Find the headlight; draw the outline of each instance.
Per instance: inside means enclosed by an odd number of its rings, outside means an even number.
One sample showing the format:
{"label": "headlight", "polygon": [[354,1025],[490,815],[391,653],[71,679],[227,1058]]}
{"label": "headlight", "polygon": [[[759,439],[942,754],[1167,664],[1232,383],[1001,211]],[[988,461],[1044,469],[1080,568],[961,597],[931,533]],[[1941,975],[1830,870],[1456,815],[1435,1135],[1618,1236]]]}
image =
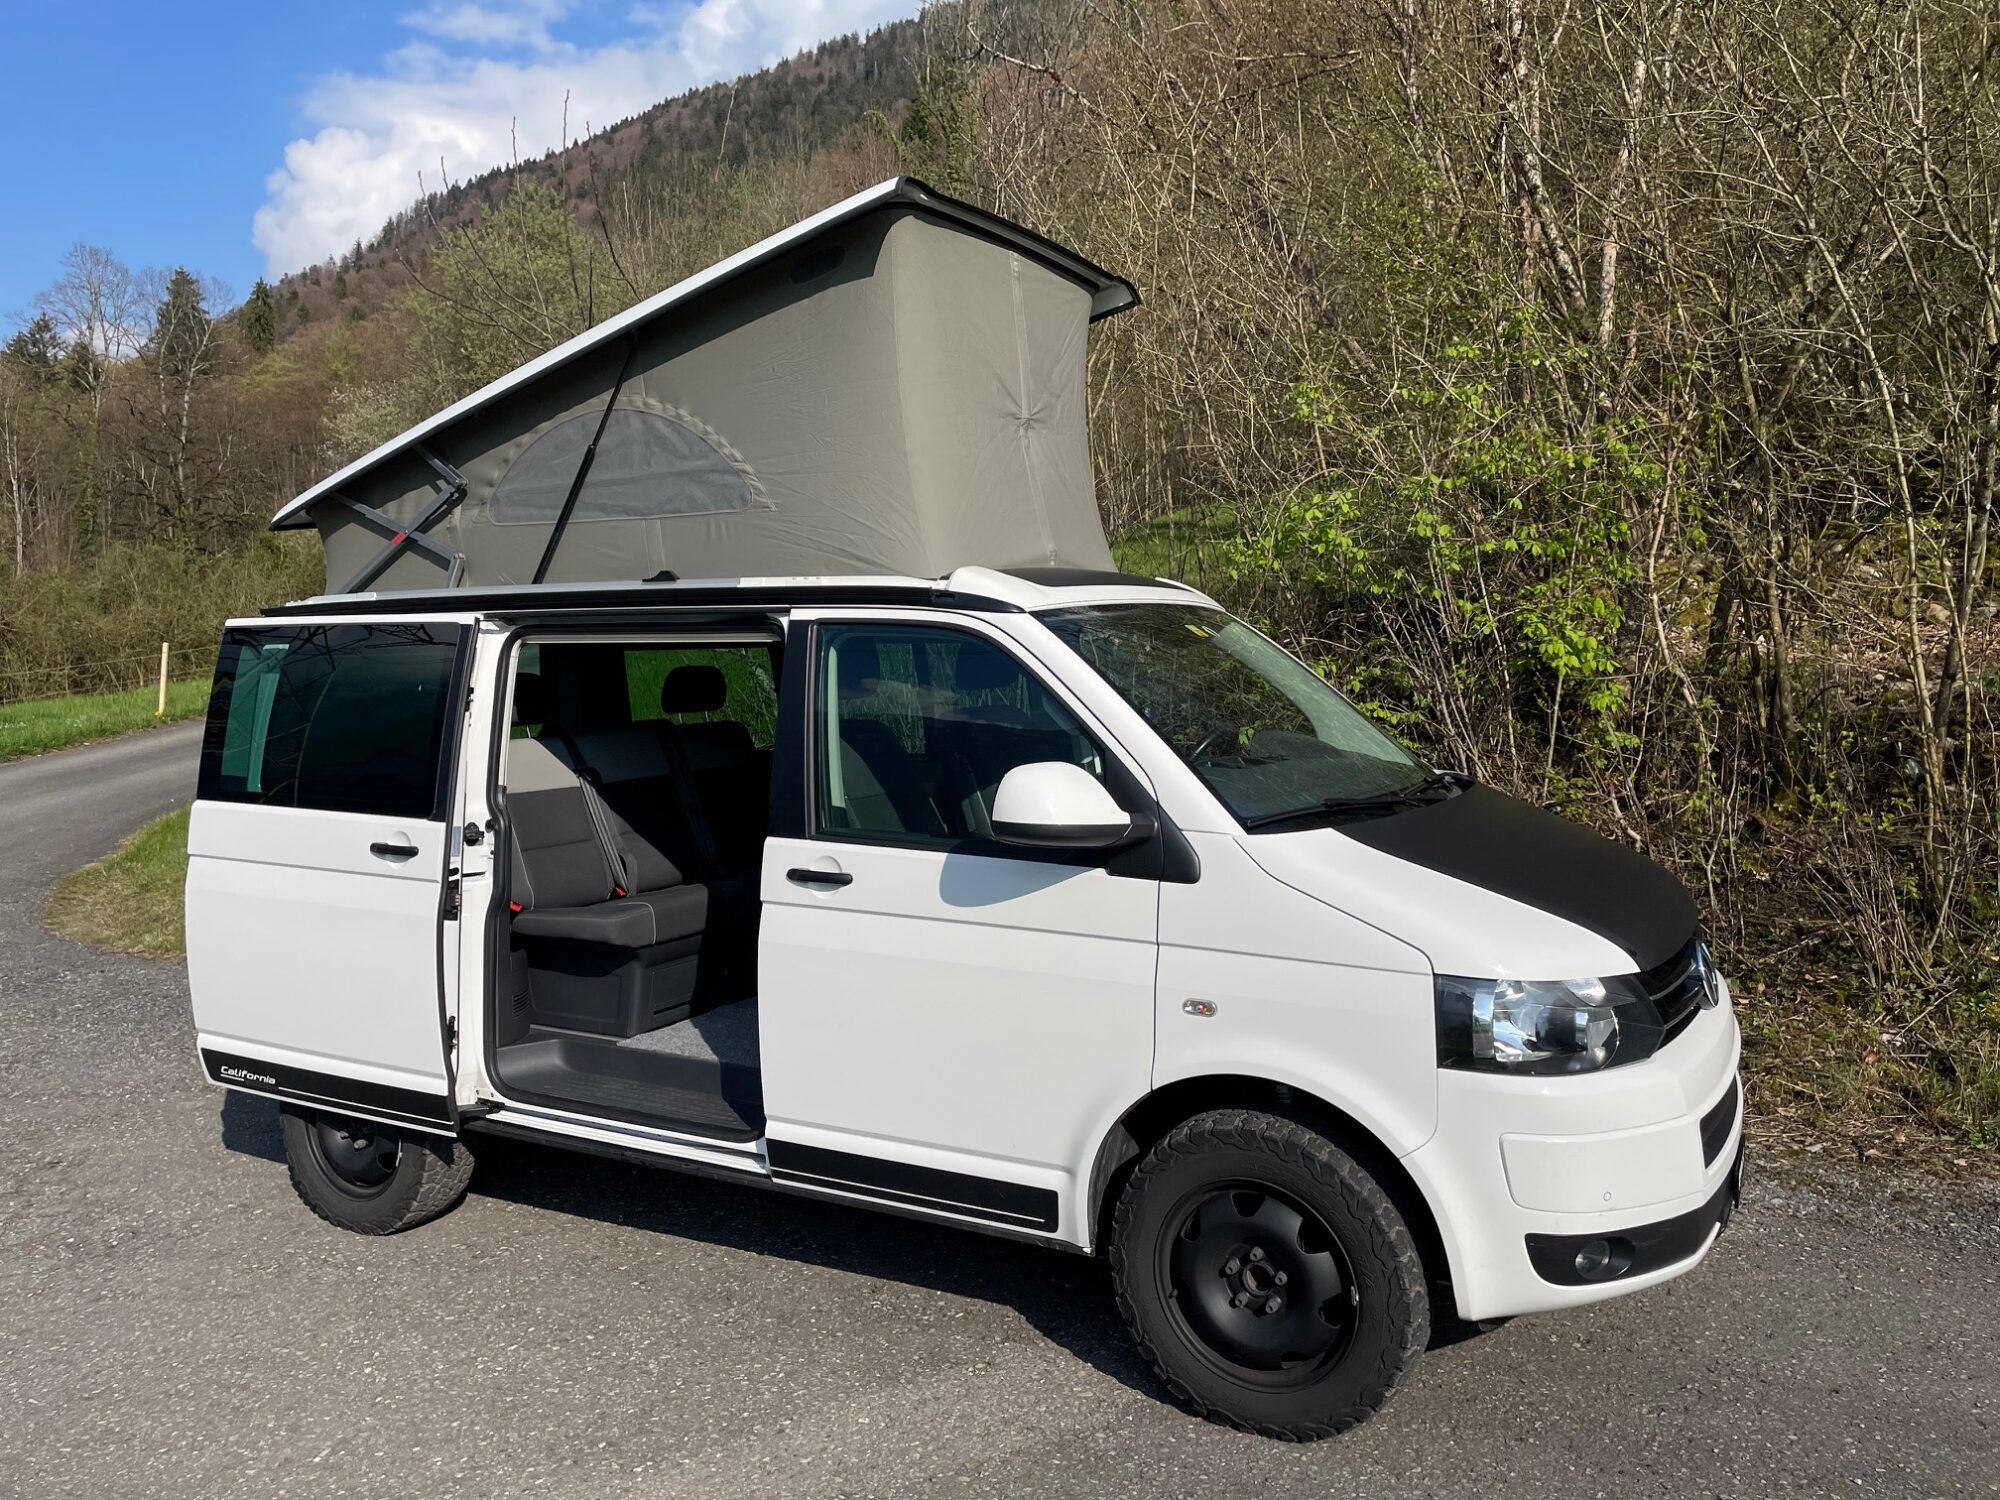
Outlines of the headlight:
{"label": "headlight", "polygon": [[1439,1066],[1521,1075],[1572,1074],[1642,1060],[1655,1052],[1663,1033],[1660,1013],[1634,977],[1564,981],[1491,980],[1438,975],[1435,984]]}

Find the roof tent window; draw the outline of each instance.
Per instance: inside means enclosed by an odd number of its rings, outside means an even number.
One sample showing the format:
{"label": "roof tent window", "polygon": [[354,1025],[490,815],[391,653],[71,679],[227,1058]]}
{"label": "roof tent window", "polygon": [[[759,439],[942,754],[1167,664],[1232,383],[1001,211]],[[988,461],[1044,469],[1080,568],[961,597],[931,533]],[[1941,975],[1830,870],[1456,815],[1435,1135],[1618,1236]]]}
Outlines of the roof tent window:
{"label": "roof tent window", "polygon": [[[624,405],[612,411],[570,521],[650,518],[747,510],[763,499],[755,478],[726,442],[687,413],[670,408]],[[490,519],[499,524],[554,524],[600,417],[589,411],[560,421],[532,440],[500,478],[490,504]]]}

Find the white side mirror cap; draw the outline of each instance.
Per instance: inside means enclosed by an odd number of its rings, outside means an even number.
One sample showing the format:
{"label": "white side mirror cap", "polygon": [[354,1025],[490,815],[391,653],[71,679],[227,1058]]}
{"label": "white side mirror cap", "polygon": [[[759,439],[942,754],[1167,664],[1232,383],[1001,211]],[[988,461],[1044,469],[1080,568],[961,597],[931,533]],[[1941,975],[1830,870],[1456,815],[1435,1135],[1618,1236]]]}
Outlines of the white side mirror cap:
{"label": "white side mirror cap", "polygon": [[991,815],[994,836],[1003,842],[1032,847],[1067,848],[1106,848],[1124,841],[1132,831],[1133,820],[1090,773],[1076,764],[1050,761],[1016,766],[1005,774],[996,793]]}

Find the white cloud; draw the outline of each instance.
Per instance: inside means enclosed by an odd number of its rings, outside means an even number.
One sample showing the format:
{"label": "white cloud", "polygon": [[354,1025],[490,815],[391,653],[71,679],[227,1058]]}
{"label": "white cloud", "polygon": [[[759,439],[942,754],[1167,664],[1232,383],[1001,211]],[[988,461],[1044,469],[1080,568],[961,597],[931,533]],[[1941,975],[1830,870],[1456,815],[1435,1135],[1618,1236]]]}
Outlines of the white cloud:
{"label": "white cloud", "polygon": [[563,39],[571,0],[434,0],[401,18],[414,37],[385,55],[377,71],[319,78],[303,103],[316,132],[286,145],[283,164],[267,178],[267,200],[253,218],[253,240],[274,276],[335,255],[376,233],[386,220],[447,174],[458,181],[507,162],[515,148],[525,160],[561,144],[566,94],[570,139],[633,114],[673,94],[767,65],[819,41],[914,12],[918,0],[699,0],[690,8],[638,3],[629,12],[632,36],[588,47]]}
{"label": "white cloud", "polygon": [[445,0],[438,0],[401,18],[404,25],[429,36],[477,45],[527,46],[539,51],[553,51],[558,46],[548,27],[563,18],[571,8],[566,0],[527,0],[514,4],[449,3]]}

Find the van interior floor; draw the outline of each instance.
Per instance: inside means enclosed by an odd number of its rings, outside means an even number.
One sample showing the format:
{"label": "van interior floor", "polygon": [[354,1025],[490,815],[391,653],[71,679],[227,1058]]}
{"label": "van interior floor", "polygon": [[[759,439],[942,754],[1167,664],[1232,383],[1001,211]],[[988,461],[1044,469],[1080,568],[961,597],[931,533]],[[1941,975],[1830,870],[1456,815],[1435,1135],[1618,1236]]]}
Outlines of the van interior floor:
{"label": "van interior floor", "polygon": [[532,1025],[524,1039],[496,1050],[497,1073],[510,1094],[557,1106],[577,1106],[617,1118],[731,1140],[752,1140],[762,1134],[764,1121],[757,1047],[757,1004],[752,997],[713,1008],[637,1036],[616,1039]]}
{"label": "van interior floor", "polygon": [[618,1047],[670,1055],[702,1058],[723,1065],[755,1069],[759,1066],[757,1002],[754,997],[711,1008],[672,1024],[619,1041]]}

